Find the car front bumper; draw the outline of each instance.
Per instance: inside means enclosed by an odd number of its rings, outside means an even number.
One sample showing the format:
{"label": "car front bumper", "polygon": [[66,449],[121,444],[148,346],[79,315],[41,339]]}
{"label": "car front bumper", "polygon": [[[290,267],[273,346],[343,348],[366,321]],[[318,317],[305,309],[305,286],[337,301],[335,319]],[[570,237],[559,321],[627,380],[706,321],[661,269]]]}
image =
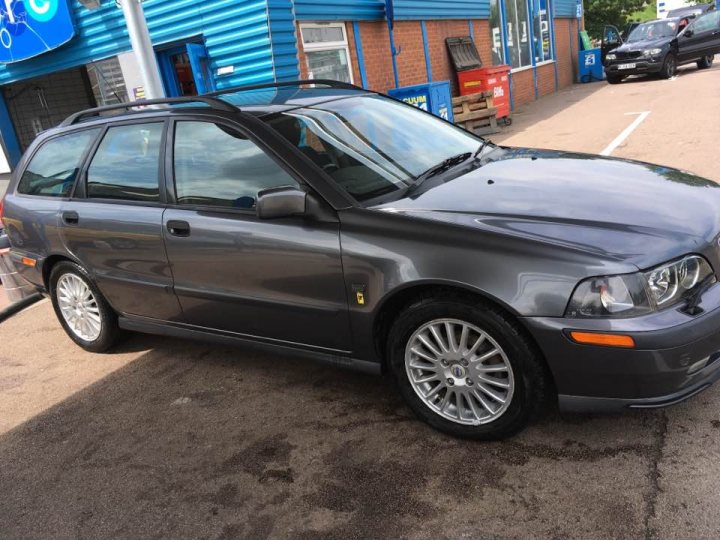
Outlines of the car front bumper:
{"label": "car front bumper", "polygon": [[[554,378],[559,395],[561,409],[577,411],[607,411],[631,408],[652,408],[668,406],[682,401],[704,390],[720,378],[720,285],[716,285],[706,292],[700,305],[705,312],[693,317],[672,308],[646,316],[629,319],[605,319],[525,318],[524,322],[542,349]],[[636,348],[622,348],[579,344],[571,340],[568,333],[573,330],[614,333],[633,336]]]}
{"label": "car front bumper", "polygon": [[[625,76],[641,74],[656,73],[662,69],[663,63],[661,59],[655,61],[652,59],[633,59],[631,60],[617,60],[605,66],[605,70],[606,76]],[[619,69],[619,66],[625,64],[630,64],[633,63],[637,66],[631,69]]]}

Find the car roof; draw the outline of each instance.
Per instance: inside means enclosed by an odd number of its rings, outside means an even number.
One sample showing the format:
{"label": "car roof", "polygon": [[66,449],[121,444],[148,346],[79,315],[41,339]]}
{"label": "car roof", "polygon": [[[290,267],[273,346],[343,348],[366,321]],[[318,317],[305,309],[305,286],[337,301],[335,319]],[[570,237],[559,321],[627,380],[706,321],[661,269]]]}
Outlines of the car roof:
{"label": "car roof", "polygon": [[157,115],[167,114],[217,110],[230,114],[240,112],[246,113],[261,117],[271,114],[361,95],[368,95],[375,93],[345,82],[318,80],[316,81],[293,81],[234,88],[208,94],[175,98],[166,98],[123,103],[80,111],[68,117],[56,128],[48,131],[55,132],[80,124],[117,122],[142,115]]}
{"label": "car roof", "polygon": [[715,7],[713,3],[709,3],[707,4],[699,4],[677,8],[668,11],[668,17],[685,17],[688,15],[698,15],[703,14],[706,12],[714,11]]}

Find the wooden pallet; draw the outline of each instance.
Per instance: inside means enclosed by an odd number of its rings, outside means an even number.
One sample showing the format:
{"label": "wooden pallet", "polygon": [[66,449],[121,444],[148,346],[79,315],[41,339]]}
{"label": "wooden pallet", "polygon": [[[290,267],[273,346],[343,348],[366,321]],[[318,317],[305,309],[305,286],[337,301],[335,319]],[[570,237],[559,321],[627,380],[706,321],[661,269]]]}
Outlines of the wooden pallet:
{"label": "wooden pallet", "polygon": [[481,92],[452,98],[454,119],[455,123],[479,135],[494,133],[499,131],[497,124],[496,114],[496,110],[493,104],[493,96],[492,92]]}

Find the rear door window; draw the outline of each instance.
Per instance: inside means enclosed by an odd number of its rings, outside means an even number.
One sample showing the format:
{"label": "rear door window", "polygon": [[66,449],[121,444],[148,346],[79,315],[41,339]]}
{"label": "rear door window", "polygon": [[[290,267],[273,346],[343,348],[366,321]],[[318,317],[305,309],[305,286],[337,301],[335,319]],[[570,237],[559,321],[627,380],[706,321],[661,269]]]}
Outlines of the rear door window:
{"label": "rear door window", "polygon": [[160,200],[159,191],[159,176],[160,150],[164,123],[145,123],[112,127],[108,129],[88,169],[87,180],[87,198],[115,199],[131,201],[156,202]]}
{"label": "rear door window", "polygon": [[290,186],[297,187],[298,183],[257,145],[237,131],[219,124],[204,122],[181,121],[176,124],[174,154],[174,167],[177,202],[182,205],[205,205],[247,209],[254,209],[259,191],[273,187]]}
{"label": "rear door window", "polygon": [[43,144],[35,154],[23,174],[18,185],[17,192],[22,194],[58,197],[68,197],[72,190],[81,166],[82,159],[91,143],[95,140],[101,130],[97,128],[73,133],[54,138]]}

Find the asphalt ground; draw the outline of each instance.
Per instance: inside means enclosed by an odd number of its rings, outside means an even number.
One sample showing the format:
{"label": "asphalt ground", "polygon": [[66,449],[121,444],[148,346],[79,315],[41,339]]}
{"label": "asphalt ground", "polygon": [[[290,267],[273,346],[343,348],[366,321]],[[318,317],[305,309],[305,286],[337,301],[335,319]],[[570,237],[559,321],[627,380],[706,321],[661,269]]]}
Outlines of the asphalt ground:
{"label": "asphalt ground", "polygon": [[[718,538],[720,529],[720,387],[710,389],[686,403],[670,409],[609,416],[551,414],[511,440],[491,444],[462,441],[439,434],[413,418],[387,379],[361,375],[292,358],[160,337],[134,335],[112,354],[96,355],[79,350],[63,333],[47,300],[0,324],[0,538],[15,538],[513,538]],[[720,68],[702,72],[687,68],[673,81],[643,80],[610,87],[602,83],[578,86],[516,111],[512,128],[493,139],[511,144],[601,152],[639,116],[624,113],[651,111],[611,154],[675,165],[720,181],[717,152],[720,135]]]}

